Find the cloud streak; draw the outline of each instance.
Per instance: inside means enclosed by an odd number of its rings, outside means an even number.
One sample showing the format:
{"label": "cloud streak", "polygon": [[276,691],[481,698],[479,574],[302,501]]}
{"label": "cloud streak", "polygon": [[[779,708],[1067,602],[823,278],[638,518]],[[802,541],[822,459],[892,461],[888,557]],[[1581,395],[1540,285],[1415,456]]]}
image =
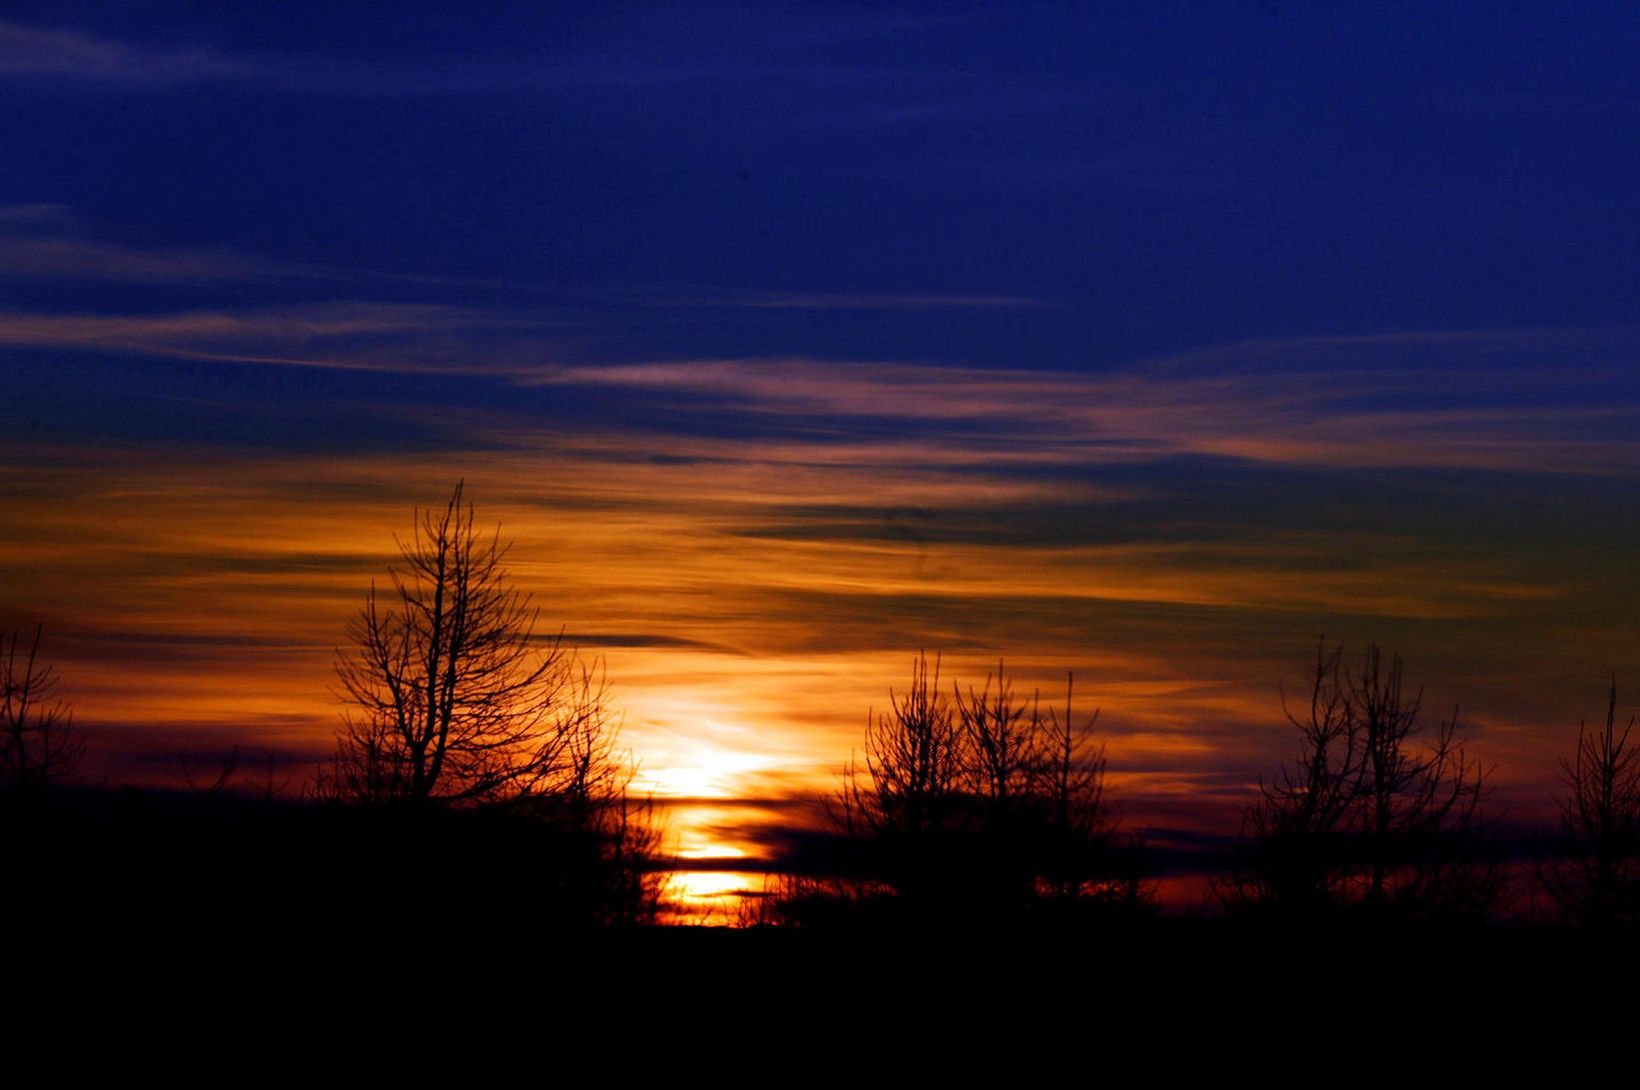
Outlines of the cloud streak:
{"label": "cloud streak", "polygon": [[43,237],[0,232],[0,278],[143,284],[193,285],[321,275],[296,266],[224,251],[201,248],[141,248],[69,237]]}
{"label": "cloud streak", "polygon": [[[1546,372],[1534,362],[1496,364],[1479,376],[1418,363],[1354,368],[1339,365],[1338,354],[1374,348],[1391,357],[1404,355],[1408,346],[1437,351],[1448,344],[1441,335],[1370,340],[1325,338],[1266,347],[1256,368],[1141,366],[1100,375],[887,363],[831,363],[800,359],[691,361],[567,368],[523,381],[562,385],[620,387],[666,395],[686,394],[739,412],[777,418],[915,422],[949,434],[979,424],[975,443],[1028,433],[1033,449],[1056,451],[1061,458],[1105,460],[1196,454],[1289,464],[1495,468],[1627,473],[1640,463],[1640,444],[1628,436],[1640,418],[1640,404],[1614,367],[1587,369],[1589,396],[1553,403],[1566,386],[1566,374]],[[1458,396],[1449,396],[1455,382],[1473,383]],[[1256,347],[1232,346],[1232,360]],[[1508,338],[1481,338],[1482,345]]]}
{"label": "cloud streak", "polygon": [[[612,415],[607,433],[585,437],[629,459],[648,447],[657,458],[881,469],[891,466],[991,467],[998,487],[1025,488],[1007,466],[1112,466],[1181,457],[1225,458],[1275,465],[1624,474],[1640,468],[1640,396],[1627,369],[1628,334],[1442,332],[1249,343],[1092,373],[891,361],[829,361],[798,357],[561,364],[559,343],[587,343],[588,333],[538,312],[414,303],[324,302],[144,314],[0,312],[0,347],[368,372],[451,375],[473,381],[467,403],[445,406],[445,422],[469,416],[472,429],[502,443],[527,443],[553,425],[556,398],[589,396]],[[133,258],[124,268],[186,274],[193,257]],[[212,259],[200,258],[200,275],[225,271]],[[711,436],[689,434],[700,419],[711,419]]]}
{"label": "cloud streak", "polygon": [[296,265],[214,248],[141,247],[87,238],[70,209],[60,204],[38,203],[0,206],[0,278],[29,282],[67,281],[167,285],[201,285],[321,275]]}
{"label": "cloud streak", "polygon": [[662,301],[669,305],[773,310],[870,311],[1002,310],[1043,308],[1053,306],[1048,301],[1021,296],[869,294],[779,292],[741,292],[718,295],[687,296]]}
{"label": "cloud streak", "polygon": [[0,76],[66,78],[131,86],[154,86],[212,79],[240,79],[252,75],[254,70],[210,50],[147,48],[84,32],[28,26],[9,21],[0,21]]}
{"label": "cloud streak", "polygon": [[460,307],[398,303],[337,302],[242,308],[222,308],[155,314],[0,312],[0,347],[23,349],[49,348],[224,362],[357,370],[509,375],[520,374],[520,366],[492,357],[497,351],[492,337],[505,336],[517,340],[544,332],[547,322]]}
{"label": "cloud streak", "polygon": [[280,92],[367,96],[415,96],[516,89],[622,91],[705,81],[741,81],[773,76],[836,83],[883,77],[867,68],[822,60],[826,46],[847,40],[910,33],[951,20],[896,15],[819,13],[815,18],[765,22],[692,18],[672,20],[672,33],[657,36],[666,47],[645,46],[642,40],[581,42],[576,49],[511,50],[476,66],[459,54],[408,61],[381,56],[368,65],[314,53],[242,51],[206,45],[183,47],[122,39],[77,28],[44,27],[0,19],[0,79],[35,79],[90,88],[149,90],[203,83],[234,84]]}

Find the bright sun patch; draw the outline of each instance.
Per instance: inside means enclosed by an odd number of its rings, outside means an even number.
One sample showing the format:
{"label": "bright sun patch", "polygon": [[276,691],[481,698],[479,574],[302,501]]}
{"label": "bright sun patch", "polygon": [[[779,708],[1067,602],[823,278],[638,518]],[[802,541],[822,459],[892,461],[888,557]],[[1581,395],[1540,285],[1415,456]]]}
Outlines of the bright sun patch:
{"label": "bright sun patch", "polygon": [[722,871],[680,871],[669,874],[660,898],[676,921],[713,925],[733,924],[737,921],[747,897],[757,895],[761,889],[761,876],[742,872]]}
{"label": "bright sun patch", "polygon": [[713,799],[737,797],[742,791],[744,779],[750,774],[766,770],[772,766],[771,760],[762,754],[737,752],[710,746],[701,746],[681,751],[671,763],[640,769],[633,785],[635,792],[665,798],[694,798]]}

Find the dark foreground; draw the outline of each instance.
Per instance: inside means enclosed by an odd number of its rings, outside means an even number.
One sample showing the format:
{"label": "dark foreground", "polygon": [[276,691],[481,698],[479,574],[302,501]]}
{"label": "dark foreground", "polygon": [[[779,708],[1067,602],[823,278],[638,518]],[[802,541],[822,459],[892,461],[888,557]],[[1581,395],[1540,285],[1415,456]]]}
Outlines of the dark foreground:
{"label": "dark foreground", "polygon": [[1279,1049],[1311,1051],[1366,1016],[1378,1032],[1452,1044],[1453,1027],[1576,1021],[1585,1028],[1635,1017],[1636,944],[1518,918],[1465,925],[1352,917],[1288,919],[1097,912],[930,921],[899,911],[840,913],[825,926],[728,928],[658,927],[620,903],[630,892],[572,837],[503,822],[426,824],[304,807],[111,793],[8,828],[7,874],[0,914],[7,1013],[14,1027],[172,1019],[180,1046],[225,1018],[247,1031],[272,1019],[323,1035],[376,1026],[411,1039],[475,1020],[509,1024],[551,1011],[556,1033],[572,1022],[641,1034],[681,1021],[711,1026],[730,1041],[752,1024],[792,1033],[845,1023],[864,1033],[934,1034],[956,1047],[995,1048],[1000,1026],[1025,1022],[1062,1028],[1032,1047],[1064,1051],[1098,1038],[1101,1047],[1183,1048],[1202,1027],[1268,1037]]}

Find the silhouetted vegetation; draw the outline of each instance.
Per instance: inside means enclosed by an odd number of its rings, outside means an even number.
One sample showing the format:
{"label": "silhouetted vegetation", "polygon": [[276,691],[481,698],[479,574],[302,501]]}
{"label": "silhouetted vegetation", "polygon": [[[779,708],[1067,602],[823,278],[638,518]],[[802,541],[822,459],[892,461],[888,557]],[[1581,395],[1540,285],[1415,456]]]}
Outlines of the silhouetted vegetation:
{"label": "silhouetted vegetation", "polygon": [[379,595],[373,583],[364,607],[348,630],[349,646],[338,653],[336,672],[350,709],[324,789],[335,796],[360,802],[459,803],[595,794],[617,773],[613,766],[607,692],[598,673],[557,639],[539,640],[529,596],[514,589],[503,565],[509,546],[502,544],[498,530],[481,532],[459,483],[442,511],[418,511],[410,539],[397,542],[404,565],[389,568],[390,594]]}
{"label": "silhouetted vegetation", "polygon": [[1610,688],[1604,726],[1593,731],[1581,723],[1574,756],[1560,762],[1564,792],[1559,799],[1565,852],[1540,869],[1539,875],[1560,916],[1598,936],[1632,930],[1640,915],[1640,765],[1630,738],[1635,723],[1632,717],[1620,727],[1617,718],[1617,689],[1614,677]]}
{"label": "silhouetted vegetation", "polygon": [[0,632],[0,791],[12,805],[32,805],[45,788],[69,775],[81,760],[83,746],[72,730],[72,709],[56,695],[59,682],[54,668],[39,657],[43,631],[39,626],[30,635],[20,631]]}
{"label": "silhouetted vegetation", "polygon": [[[218,758],[179,755],[177,791],[61,789],[84,752],[37,630],[0,633],[0,783],[11,872],[27,892],[7,908],[42,922],[115,897],[135,898],[149,918],[197,920],[202,912],[300,911],[306,897],[393,950],[422,949],[431,931],[474,936],[491,927],[626,927],[656,923],[664,868],[651,804],[631,798],[632,762],[623,752],[602,665],[538,630],[538,612],[509,579],[500,529],[481,531],[459,484],[442,508],[418,513],[384,591],[372,586],[335,662],[345,713],[334,753],[296,800],[268,774],[245,777],[237,748]],[[831,801],[832,829],[805,831],[760,895],[746,898],[735,922],[745,928],[865,936],[928,927],[1047,947],[1053,935],[1157,934],[1152,855],[1141,836],[1123,835],[1112,813],[1098,710],[1078,712],[1075,678],[1067,673],[1062,699],[1023,691],[1001,661],[976,684],[942,680],[940,658],[920,654],[882,712],[874,713]],[[1500,918],[1506,872],[1481,820],[1489,777],[1459,737],[1459,710],[1428,724],[1399,657],[1370,644],[1356,657],[1320,643],[1300,701],[1281,703],[1296,746],[1246,807],[1241,838],[1212,883],[1225,917],[1191,941],[1285,934],[1291,925],[1363,924],[1384,943],[1416,935],[1482,934],[1471,925]],[[1595,936],[1632,935],[1640,916],[1640,765],[1612,683],[1603,728],[1580,728],[1575,753],[1562,762],[1561,839],[1535,872],[1558,917]]]}
{"label": "silhouetted vegetation", "polygon": [[[618,730],[601,664],[585,662],[559,638],[537,634],[538,612],[509,579],[499,527],[482,532],[459,483],[442,510],[417,511],[410,539],[398,541],[402,565],[389,568],[390,593],[379,594],[375,585],[349,629],[350,646],[338,652],[336,671],[349,710],[332,760],[317,776],[319,798],[397,812],[422,838],[462,828],[525,828],[533,856],[518,865],[542,867],[564,880],[559,902],[584,901],[583,917],[600,922],[645,921],[652,915],[659,878],[653,870],[659,834],[648,819],[651,812],[628,797],[632,766],[616,748]],[[483,818],[451,818],[449,810],[479,810]]]}
{"label": "silhouetted vegetation", "polygon": [[1018,695],[1001,662],[980,687],[953,685],[949,697],[939,685],[940,662],[918,656],[906,691],[890,693],[890,712],[870,718],[860,755],[844,768],[834,817],[851,846],[851,870],[860,880],[852,892],[857,901],[889,894],[899,916],[917,919],[1006,918],[1043,908],[1048,903],[1148,908],[1150,895],[1129,851],[1120,859],[1110,848],[1115,830],[1104,803],[1105,750],[1093,737],[1098,713],[1078,721],[1073,706],[1073,679],[1068,677],[1063,714],[1051,707],[1044,713],[1038,693]]}
{"label": "silhouetted vegetation", "polygon": [[1323,642],[1309,676],[1307,707],[1297,713],[1284,706],[1286,718],[1299,735],[1296,755],[1259,787],[1259,798],[1244,814],[1244,844],[1218,887],[1222,901],[1231,908],[1306,917],[1344,908],[1468,919],[1481,918],[1494,907],[1502,889],[1502,866],[1488,855],[1481,837],[1480,804],[1485,794],[1485,775],[1456,736],[1458,710],[1427,734],[1419,721],[1423,694],[1404,690],[1402,661],[1370,644],[1353,672],[1346,665],[1342,647],[1328,652]]}
{"label": "silhouetted vegetation", "polygon": [[903,693],[890,693],[890,712],[872,716],[864,738],[861,765],[850,759],[839,794],[839,820],[843,830],[866,850],[867,857],[858,861],[861,871],[884,880],[900,895],[912,901],[939,903],[954,895],[953,881],[960,882],[962,816],[958,809],[958,796],[966,762],[966,744],[948,698],[940,688],[938,660],[931,668],[923,655],[913,665],[911,684]]}

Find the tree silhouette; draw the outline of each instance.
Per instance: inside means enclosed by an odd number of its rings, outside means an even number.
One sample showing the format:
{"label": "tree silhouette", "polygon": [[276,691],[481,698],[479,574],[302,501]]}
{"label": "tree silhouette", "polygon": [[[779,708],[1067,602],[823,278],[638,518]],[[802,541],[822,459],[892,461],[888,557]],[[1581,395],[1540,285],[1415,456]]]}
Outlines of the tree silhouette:
{"label": "tree silhouette", "polygon": [[[402,563],[389,568],[389,591],[372,586],[364,606],[348,627],[349,645],[337,651],[336,674],[347,711],[332,760],[321,769],[316,793],[326,800],[370,805],[345,827],[368,842],[343,844],[338,858],[369,870],[365,900],[382,898],[448,918],[471,915],[488,897],[492,907],[528,899],[542,922],[613,925],[652,921],[662,878],[656,863],[660,834],[649,805],[628,794],[635,767],[617,747],[619,728],[601,661],[585,661],[558,636],[541,637],[530,595],[515,588],[504,565],[509,549],[497,529],[481,530],[458,482],[443,509],[416,511],[411,537],[397,542]],[[444,866],[459,883],[430,882]]]}
{"label": "tree silhouette", "polygon": [[[1073,712],[1074,677],[1068,671],[1063,719],[1051,706],[1041,740],[1042,757],[1037,796],[1045,809],[1045,834],[1038,870],[1047,892],[1063,901],[1091,895],[1105,897],[1116,891],[1135,905],[1149,897],[1136,868],[1118,876],[1110,873],[1109,848],[1116,831],[1106,810],[1104,784],[1106,765],[1105,747],[1094,738],[1099,709],[1078,723]],[[1136,839],[1126,859],[1135,864],[1143,851]]]}
{"label": "tree silhouette", "polygon": [[1464,744],[1456,738],[1458,708],[1420,744],[1422,694],[1403,691],[1401,658],[1393,653],[1386,664],[1378,647],[1370,643],[1350,691],[1349,705],[1362,745],[1362,772],[1358,793],[1362,803],[1361,833],[1367,848],[1369,867],[1364,897],[1369,906],[1382,908],[1393,896],[1407,909],[1463,909],[1462,901],[1476,896],[1484,901],[1499,877],[1484,865],[1474,869],[1447,849],[1463,846],[1477,829],[1479,804],[1484,795],[1485,771],[1466,755]]}
{"label": "tree silhouette", "polygon": [[1148,899],[1148,889],[1131,868],[1124,877],[1112,873],[1108,848],[1114,830],[1104,807],[1104,751],[1092,734],[1098,713],[1079,721],[1073,716],[1073,679],[1068,675],[1064,711],[1042,710],[1039,695],[1018,695],[1001,662],[980,688],[953,685],[948,698],[939,688],[939,666],[920,654],[913,664],[911,684],[904,693],[890,693],[890,713],[869,718],[862,756],[844,767],[838,821],[868,874],[889,886],[914,915],[1017,915],[1045,895],[1062,900],[1127,896],[1136,904]]}
{"label": "tree silhouette", "polygon": [[1047,810],[1043,805],[1048,743],[1038,701],[1018,698],[1000,660],[995,675],[988,674],[981,689],[953,687],[958,723],[964,742],[966,792],[972,801],[971,896],[990,901],[993,907],[1013,906],[1036,895],[1036,879],[1048,845],[1040,835]]}
{"label": "tree silhouette", "polygon": [[390,590],[380,594],[373,582],[365,605],[348,629],[349,647],[337,651],[336,673],[349,711],[325,785],[327,792],[350,800],[454,803],[587,794],[614,776],[607,692],[601,671],[582,662],[558,637],[542,639],[535,632],[538,616],[527,595],[513,588],[503,563],[508,551],[498,531],[481,532],[459,483],[442,510],[417,511],[411,538],[397,541],[403,565],[389,570]]}
{"label": "tree silhouette", "polygon": [[1016,697],[1000,660],[995,675],[987,675],[982,689],[976,692],[970,685],[966,698],[960,687],[953,687],[960,729],[967,739],[968,771],[973,792],[1004,811],[1012,802],[1030,796],[1044,763],[1046,743],[1042,720],[1034,701],[1029,705]]}
{"label": "tree silhouette", "polygon": [[1248,846],[1222,881],[1220,896],[1232,905],[1260,905],[1311,911],[1341,899],[1352,874],[1341,843],[1346,815],[1355,801],[1361,776],[1360,748],[1344,680],[1341,648],[1329,653],[1321,644],[1308,680],[1310,691],[1307,711],[1301,718],[1289,708],[1283,693],[1283,714],[1299,735],[1296,756],[1283,762],[1270,782],[1260,780],[1258,800],[1243,813],[1243,836]]}
{"label": "tree silhouette", "polygon": [[1636,720],[1617,725],[1617,688],[1613,677],[1604,727],[1593,731],[1581,723],[1574,757],[1560,761],[1564,793],[1558,796],[1566,853],[1540,870],[1540,879],[1563,917],[1598,934],[1634,924],[1640,912],[1640,764],[1630,738]]}
{"label": "tree silhouette", "polygon": [[18,802],[27,803],[50,784],[73,771],[83,754],[83,746],[72,730],[72,709],[56,695],[58,680],[55,669],[38,658],[43,630],[37,626],[31,636],[20,631],[0,632],[0,788]]}
{"label": "tree silhouette", "polygon": [[837,799],[839,824],[853,842],[864,847],[873,858],[863,861],[867,870],[887,881],[902,897],[914,902],[929,902],[950,894],[951,871],[947,864],[960,822],[959,791],[968,762],[967,741],[940,686],[938,656],[931,670],[925,654],[920,654],[913,664],[910,686],[902,693],[890,693],[890,713],[869,715],[861,758],[852,758],[845,768]]}
{"label": "tree silhouette", "polygon": [[981,689],[954,687],[954,696],[968,762],[965,779],[973,844],[971,865],[975,896],[989,898],[994,907],[1018,906],[1044,893],[1063,900],[1085,897],[1107,898],[1115,891],[1109,849],[1114,832],[1104,801],[1105,753],[1094,737],[1099,711],[1079,721],[1073,709],[1074,675],[1067,673],[1064,712],[1050,706],[1044,712],[1039,692],[1018,696],[1000,660],[995,673],[987,675]]}
{"label": "tree silhouette", "polygon": [[1422,696],[1405,692],[1401,659],[1369,644],[1357,673],[1347,670],[1341,647],[1328,652],[1323,640],[1308,678],[1308,709],[1297,715],[1283,702],[1284,714],[1299,736],[1296,755],[1282,763],[1272,780],[1260,782],[1258,799],[1244,812],[1243,847],[1219,885],[1219,897],[1232,907],[1275,909],[1291,914],[1310,914],[1355,903],[1378,911],[1390,907],[1417,912],[1474,914],[1488,908],[1501,887],[1501,873],[1493,863],[1471,857],[1486,777],[1456,737],[1457,710],[1426,738],[1419,720]]}

